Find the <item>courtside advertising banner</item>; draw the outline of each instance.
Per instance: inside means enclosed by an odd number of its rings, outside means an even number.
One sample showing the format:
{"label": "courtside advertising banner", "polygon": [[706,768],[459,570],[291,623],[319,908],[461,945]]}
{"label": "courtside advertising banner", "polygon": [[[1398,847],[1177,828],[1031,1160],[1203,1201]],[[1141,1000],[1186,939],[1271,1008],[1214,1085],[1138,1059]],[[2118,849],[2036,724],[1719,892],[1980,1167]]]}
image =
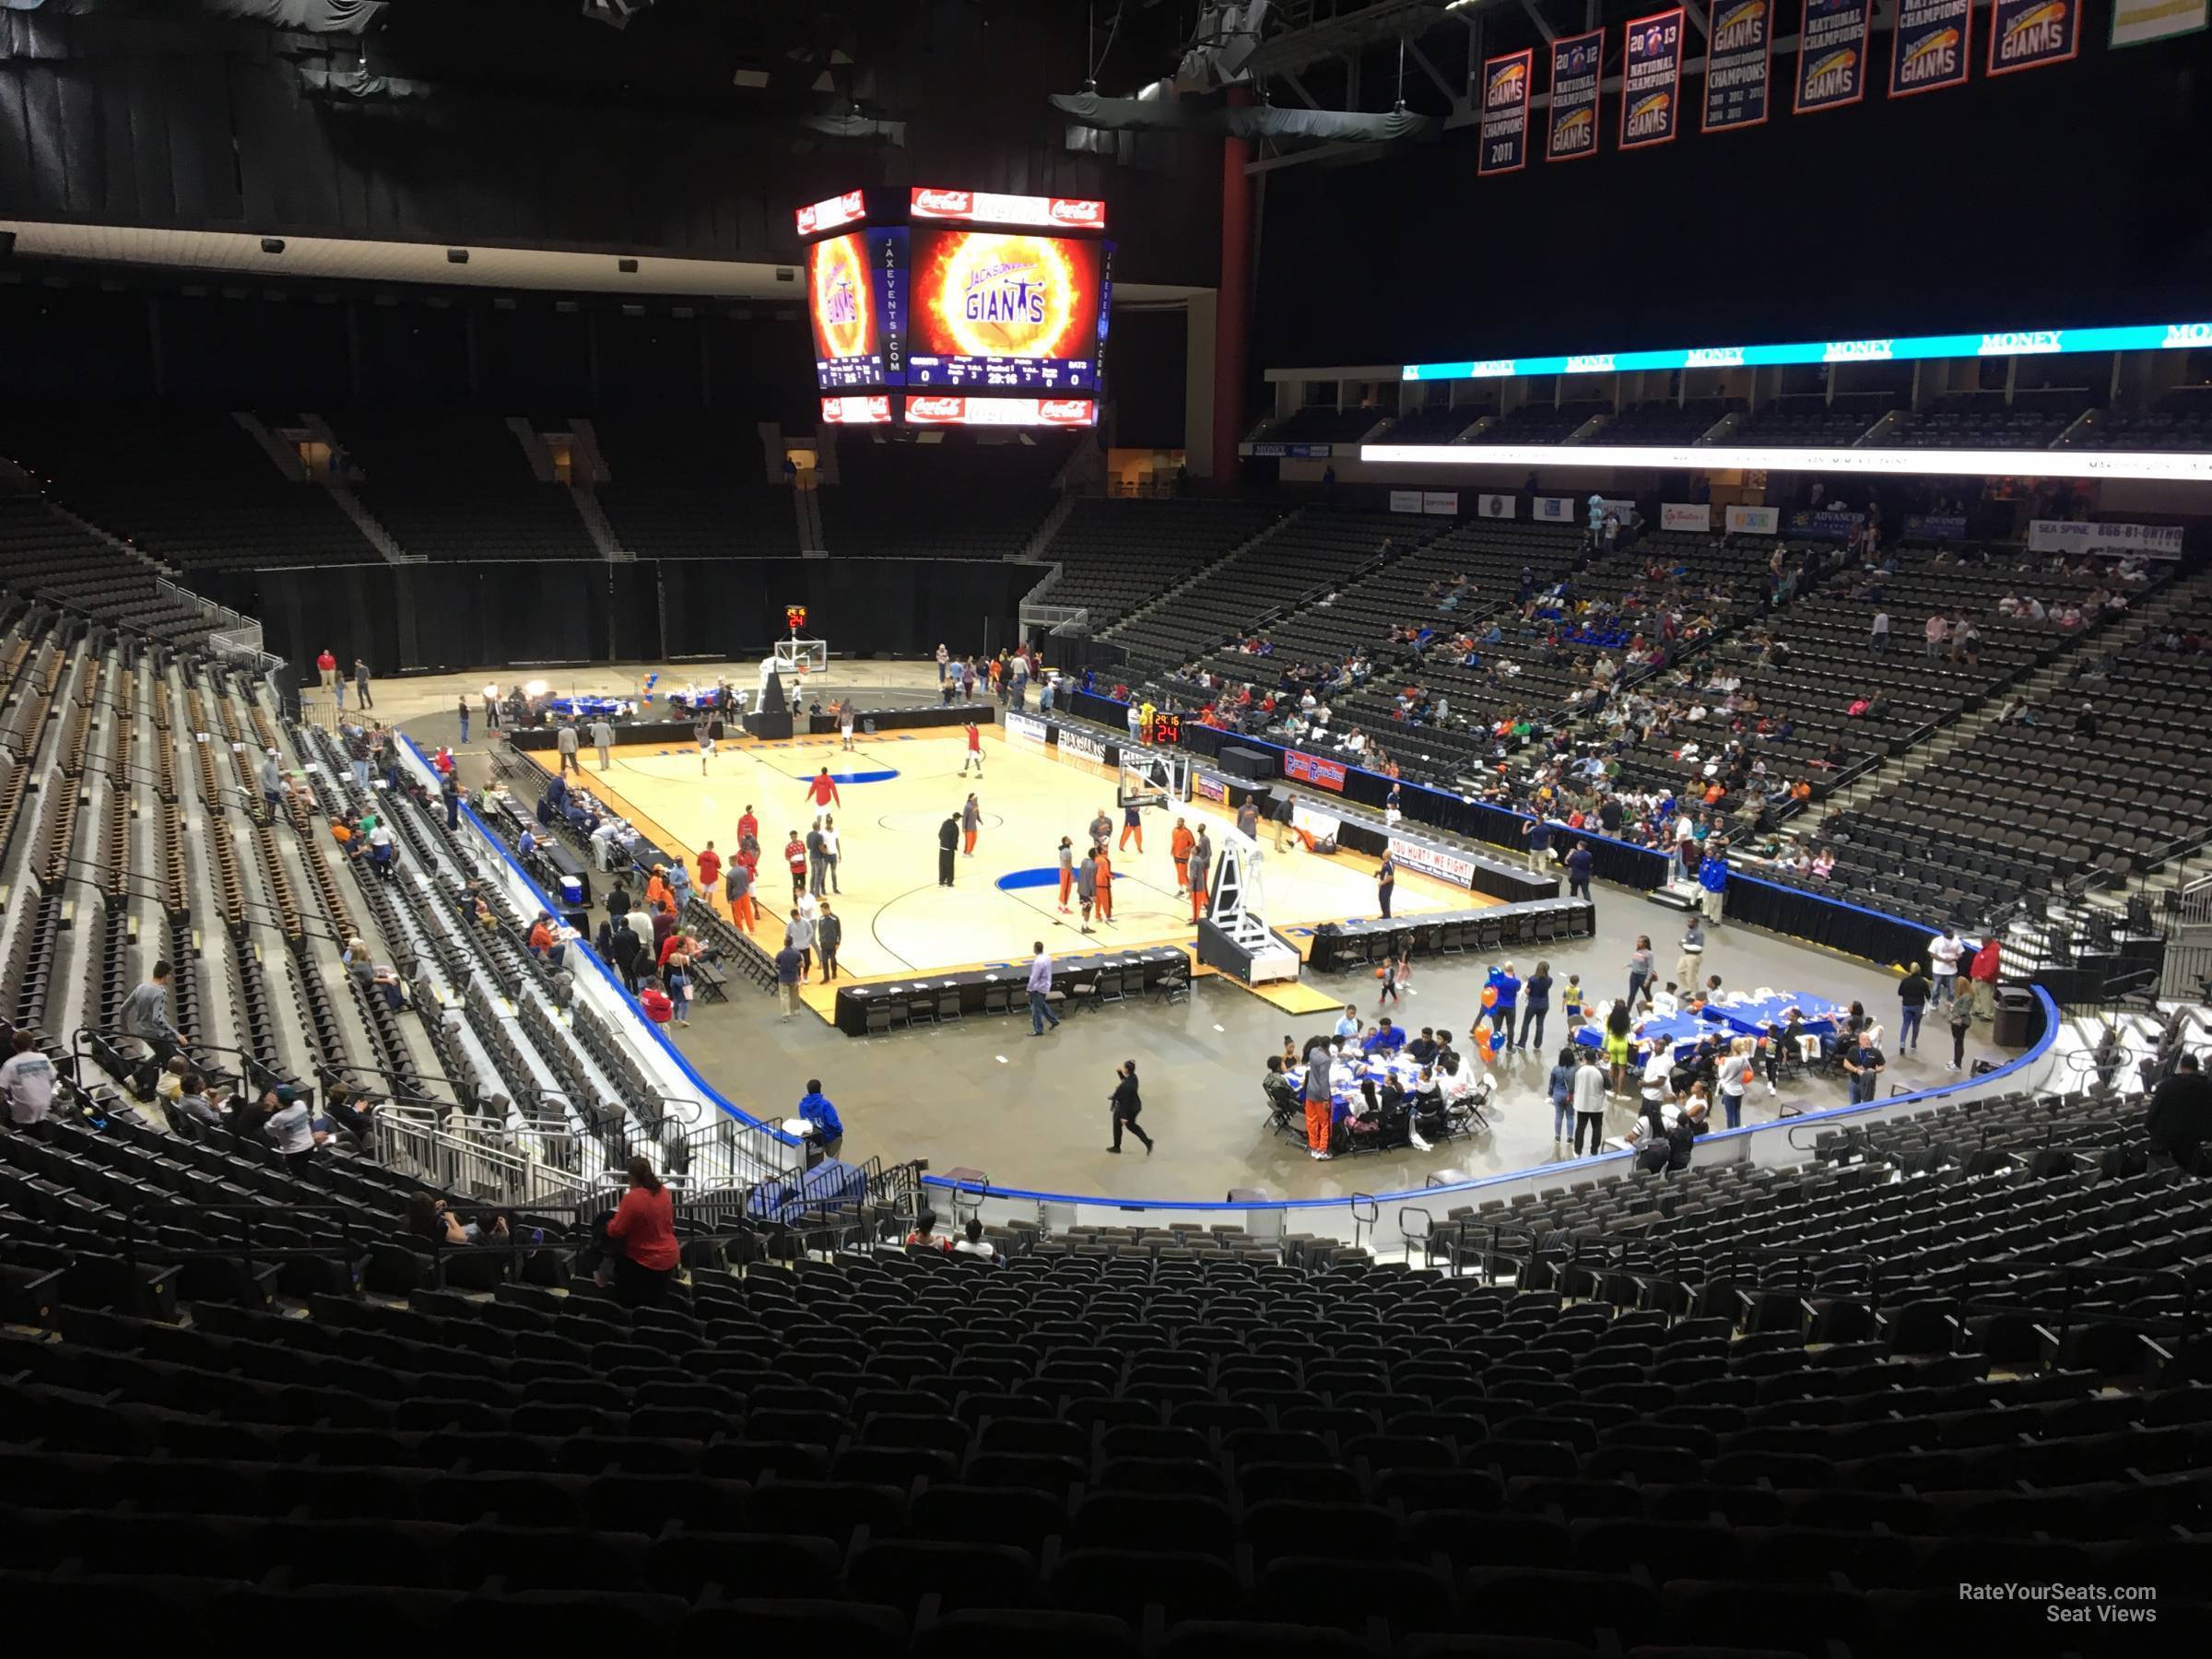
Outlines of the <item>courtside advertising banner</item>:
{"label": "courtside advertising banner", "polygon": [[1547,126],[1546,159],[1553,161],[1583,158],[1596,154],[1604,38],[1603,29],[1556,41],[1552,46],[1551,101]]}
{"label": "courtside advertising banner", "polygon": [[1464,888],[1472,888],[1476,870],[1474,863],[1467,858],[1420,843],[1392,836],[1388,840],[1389,852],[1396,864],[1453,883]]}
{"label": "courtside advertising banner", "polygon": [[1974,0],[1900,0],[1894,33],[1889,90],[1892,98],[1958,87],[1966,84],[1971,73],[1970,39]]}
{"label": "courtside advertising banner", "polygon": [[1293,828],[1312,836],[1316,842],[1334,841],[1342,829],[1342,819],[1308,804],[1301,798],[1294,797],[1291,822]]}
{"label": "courtside advertising banner", "polygon": [[1283,768],[1286,777],[1339,793],[1344,790],[1347,771],[1343,764],[1293,749],[1284,751]]}
{"label": "courtside advertising banner", "polygon": [[1046,739],[1048,727],[1044,721],[1029,715],[1009,712],[1001,716],[1005,734],[1010,738],[1022,738],[1042,744]]}
{"label": "courtside advertising banner", "polygon": [[1685,12],[1679,7],[1630,22],[1625,32],[1620,129],[1617,144],[1623,151],[1671,142],[1679,133],[1680,81]]}
{"label": "courtside advertising banner", "polygon": [[1528,116],[1532,93],[1534,48],[1487,59],[1484,71],[1478,176],[1517,171],[1526,164]]}
{"label": "courtside advertising banner", "polygon": [[1103,765],[1105,759],[1105,747],[1096,738],[1086,733],[1061,726],[1057,733],[1057,747],[1064,757],[1072,755]]}
{"label": "courtside advertising banner", "polygon": [[1770,506],[1731,505],[1725,508],[1724,524],[1726,532],[1731,535],[1776,535],[1780,530],[1780,509]]}
{"label": "courtside advertising banner", "polygon": [[1800,114],[1856,104],[1865,95],[1872,0],[1804,0],[1794,112]]}
{"label": "courtside advertising banner", "polygon": [[2108,44],[2113,47],[2138,45],[2204,30],[2212,21],[2212,0],[2115,0]]}
{"label": "courtside advertising banner", "polygon": [[1750,127],[1764,124],[1769,117],[1773,7],[1777,0],[1724,0],[1712,14],[1708,42],[1701,130],[1708,133]]}
{"label": "courtside advertising banner", "polygon": [[1993,76],[2066,62],[2077,55],[2080,46],[2081,0],[1994,0],[1987,71]]}

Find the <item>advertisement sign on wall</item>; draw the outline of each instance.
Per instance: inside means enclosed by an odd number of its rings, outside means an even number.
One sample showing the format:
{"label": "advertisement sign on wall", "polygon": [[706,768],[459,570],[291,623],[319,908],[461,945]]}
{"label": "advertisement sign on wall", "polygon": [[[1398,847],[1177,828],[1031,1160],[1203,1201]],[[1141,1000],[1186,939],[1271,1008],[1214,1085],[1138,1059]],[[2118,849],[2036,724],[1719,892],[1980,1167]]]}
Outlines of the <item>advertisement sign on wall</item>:
{"label": "advertisement sign on wall", "polygon": [[1709,503],[1662,503],[1662,530],[1700,532],[1711,530],[1712,510]]}
{"label": "advertisement sign on wall", "polygon": [[2112,47],[2136,45],[2204,30],[2212,20],[2212,4],[2206,0],[2115,0],[2109,41]]}
{"label": "advertisement sign on wall", "polygon": [[1577,523],[1577,501],[1571,497],[1540,496],[1535,498],[1533,518],[1541,523]]}
{"label": "advertisement sign on wall", "polygon": [[2029,547],[2035,552],[2126,554],[2162,559],[2179,558],[2183,550],[2183,530],[2179,526],[2136,524],[2094,524],[2073,521],[2035,520],[2030,524]]}
{"label": "advertisement sign on wall", "polygon": [[1287,777],[1341,794],[1345,786],[1347,771],[1343,764],[1295,750],[1286,750],[1283,759],[1284,772]]}
{"label": "advertisement sign on wall", "polygon": [[1455,491],[1424,491],[1421,500],[1421,510],[1424,514],[1435,516],[1455,516],[1459,509],[1459,494]]}
{"label": "advertisement sign on wall", "polygon": [[1515,517],[1517,512],[1517,497],[1504,494],[1482,493],[1478,499],[1479,516],[1484,518],[1509,519]]}
{"label": "advertisement sign on wall", "polygon": [[1724,524],[1727,534],[1771,535],[1778,535],[1780,527],[1780,510],[1770,506],[1730,505],[1724,511]]}
{"label": "advertisement sign on wall", "polygon": [[1473,888],[1476,867],[1470,860],[1463,856],[1394,836],[1388,840],[1390,853],[1399,865],[1439,877],[1464,888]]}
{"label": "advertisement sign on wall", "polygon": [[1394,489],[1389,490],[1388,508],[1392,513],[1418,514],[1422,510],[1423,492],[1417,489]]}

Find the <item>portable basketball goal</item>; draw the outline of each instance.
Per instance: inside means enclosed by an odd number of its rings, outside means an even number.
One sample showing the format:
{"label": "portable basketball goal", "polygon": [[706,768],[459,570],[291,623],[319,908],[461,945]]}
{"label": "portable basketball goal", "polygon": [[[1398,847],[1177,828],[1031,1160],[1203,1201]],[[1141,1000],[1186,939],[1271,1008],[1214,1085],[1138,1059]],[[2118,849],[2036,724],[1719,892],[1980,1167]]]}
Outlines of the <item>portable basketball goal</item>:
{"label": "portable basketball goal", "polygon": [[783,687],[795,693],[803,691],[807,677],[826,673],[828,660],[827,643],[824,640],[802,638],[795,635],[775,641],[771,657],[762,660],[759,669],[759,691],[761,702],[765,702],[771,675],[780,678]]}
{"label": "portable basketball goal", "polygon": [[1121,749],[1116,804],[1122,806],[1160,807],[1190,798],[1190,764],[1188,756],[1172,752],[1124,747]]}
{"label": "portable basketball goal", "polygon": [[1215,857],[1208,890],[1206,915],[1200,927],[1199,952],[1202,962],[1230,971],[1251,984],[1300,978],[1301,962],[1296,947],[1271,931],[1265,920],[1264,871],[1266,855],[1257,841],[1233,829],[1225,831]]}

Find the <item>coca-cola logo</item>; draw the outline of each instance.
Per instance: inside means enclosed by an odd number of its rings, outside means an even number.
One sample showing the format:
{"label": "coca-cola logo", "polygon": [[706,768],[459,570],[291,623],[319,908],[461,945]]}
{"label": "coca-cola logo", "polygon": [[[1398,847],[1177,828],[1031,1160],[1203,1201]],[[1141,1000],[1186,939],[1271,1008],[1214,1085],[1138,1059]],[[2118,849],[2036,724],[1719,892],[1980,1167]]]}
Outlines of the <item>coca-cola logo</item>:
{"label": "coca-cola logo", "polygon": [[1041,419],[1049,422],[1070,422],[1088,423],[1091,418],[1092,403],[1086,399],[1044,400],[1040,406]]}
{"label": "coca-cola logo", "polygon": [[1093,226],[1103,224],[1104,204],[1097,200],[1053,198],[1050,205],[1049,215],[1053,222]]}
{"label": "coca-cola logo", "polygon": [[808,205],[797,210],[797,228],[801,234],[811,233],[818,226],[818,206]]}
{"label": "coca-cola logo", "polygon": [[966,399],[955,396],[918,396],[908,399],[908,413],[910,419],[928,421],[957,421],[962,418],[965,411]]}
{"label": "coca-cola logo", "polygon": [[967,215],[972,211],[972,192],[917,187],[912,195],[912,206],[915,211],[933,214]]}

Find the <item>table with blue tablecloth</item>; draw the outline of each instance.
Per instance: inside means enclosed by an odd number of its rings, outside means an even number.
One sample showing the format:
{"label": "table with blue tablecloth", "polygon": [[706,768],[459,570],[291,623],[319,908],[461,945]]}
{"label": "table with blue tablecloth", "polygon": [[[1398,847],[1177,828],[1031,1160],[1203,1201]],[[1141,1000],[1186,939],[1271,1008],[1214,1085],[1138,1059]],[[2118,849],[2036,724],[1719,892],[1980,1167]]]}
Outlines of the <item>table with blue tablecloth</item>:
{"label": "table with blue tablecloth", "polygon": [[[1631,1027],[1631,1045],[1647,1048],[1662,1040],[1669,1043],[1671,1055],[1678,1061],[1687,1058],[1705,1038],[1766,1037],[1771,1029],[1780,1029],[1789,1009],[1797,1008],[1803,1017],[1799,1029],[1803,1035],[1826,1039],[1839,1032],[1846,1008],[1827,998],[1777,993],[1764,997],[1746,997],[1708,1004],[1703,1010],[1647,1018]],[[1603,1049],[1603,1025],[1591,1023],[1577,1029],[1574,1041],[1584,1047]]]}

